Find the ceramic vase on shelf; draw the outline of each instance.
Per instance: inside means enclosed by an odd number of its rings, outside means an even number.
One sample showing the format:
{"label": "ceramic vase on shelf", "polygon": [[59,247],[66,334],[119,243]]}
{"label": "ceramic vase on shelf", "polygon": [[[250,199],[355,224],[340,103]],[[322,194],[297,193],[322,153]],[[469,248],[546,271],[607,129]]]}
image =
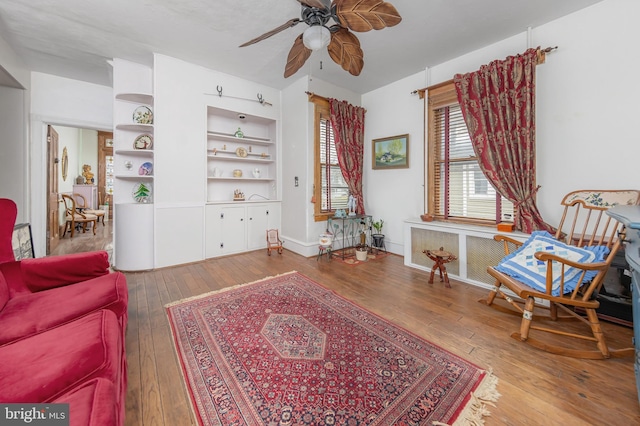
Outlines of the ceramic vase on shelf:
{"label": "ceramic vase on shelf", "polygon": [[240,127],[239,126],[237,130],[234,134],[235,137],[238,138],[243,138],[244,136],[243,132],[242,132]]}

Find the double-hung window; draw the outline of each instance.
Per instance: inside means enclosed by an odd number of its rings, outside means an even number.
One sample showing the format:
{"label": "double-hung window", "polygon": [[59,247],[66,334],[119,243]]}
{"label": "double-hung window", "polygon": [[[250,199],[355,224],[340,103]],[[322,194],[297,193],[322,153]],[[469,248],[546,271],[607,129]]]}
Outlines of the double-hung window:
{"label": "double-hung window", "polygon": [[428,89],[428,136],[427,165],[428,211],[438,219],[464,222],[495,223],[505,220],[510,222],[513,217],[513,204],[499,195],[485,177],[479,166],[457,98],[453,81]]}
{"label": "double-hung window", "polygon": [[315,109],[315,176],[314,180],[315,216],[316,221],[325,220],[334,214],[336,209],[346,209],[348,200],[348,187],[344,179],[338,162],[333,129],[330,121],[329,104],[325,99],[314,99]]}

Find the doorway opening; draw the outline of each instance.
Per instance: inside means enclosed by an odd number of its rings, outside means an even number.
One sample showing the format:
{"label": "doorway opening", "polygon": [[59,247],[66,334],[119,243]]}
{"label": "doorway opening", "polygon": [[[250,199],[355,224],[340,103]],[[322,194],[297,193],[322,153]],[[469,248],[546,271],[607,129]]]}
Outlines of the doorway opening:
{"label": "doorway opening", "polygon": [[[112,206],[113,190],[113,133],[59,125],[47,125],[47,134],[48,164],[47,171],[48,203],[47,240],[47,255],[57,255],[100,250],[106,250],[111,257],[113,249],[113,210]],[[96,225],[96,234],[91,230],[84,232],[80,227],[71,239],[70,232],[63,233],[67,220],[64,203],[61,202],[62,194],[72,195],[86,201],[86,208],[105,211],[105,219]]]}

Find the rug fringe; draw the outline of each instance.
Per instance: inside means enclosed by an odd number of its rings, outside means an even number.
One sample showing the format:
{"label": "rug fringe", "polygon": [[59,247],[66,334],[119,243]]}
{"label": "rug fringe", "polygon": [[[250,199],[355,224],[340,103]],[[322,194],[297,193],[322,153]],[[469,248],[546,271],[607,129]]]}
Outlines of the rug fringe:
{"label": "rug fringe", "polygon": [[471,393],[471,398],[458,416],[455,422],[451,425],[435,421],[431,424],[435,426],[477,426],[484,425],[484,417],[490,416],[490,412],[487,408],[488,405],[495,407],[495,403],[500,398],[501,394],[497,392],[497,387],[498,379],[490,369],[479,386],[475,391]]}
{"label": "rug fringe", "polygon": [[264,281],[270,279],[292,274],[293,274],[298,272],[294,270],[273,276],[268,276],[251,282],[238,284],[233,286],[223,288],[218,290],[214,290],[209,292],[198,295],[193,296],[168,303],[164,305],[165,309],[182,303],[191,301],[206,297],[210,295],[216,294],[228,291],[245,286],[250,285]]}

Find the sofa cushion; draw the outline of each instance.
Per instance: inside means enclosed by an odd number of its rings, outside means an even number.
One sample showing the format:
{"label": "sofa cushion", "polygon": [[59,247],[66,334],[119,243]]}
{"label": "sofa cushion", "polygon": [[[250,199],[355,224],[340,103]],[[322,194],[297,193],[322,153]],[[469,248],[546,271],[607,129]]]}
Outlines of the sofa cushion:
{"label": "sofa cushion", "polygon": [[53,403],[69,403],[69,426],[111,426],[123,423],[117,421],[118,415],[117,393],[114,384],[107,380],[102,378],[97,378],[87,382],[57,398],[51,401],[46,401]]}
{"label": "sofa cushion", "polygon": [[24,338],[46,330],[66,323],[89,313],[103,309],[108,309],[114,312],[120,320],[123,331],[126,324],[126,319],[128,295],[125,276],[120,271],[71,285],[33,293],[21,293],[8,300],[4,308],[0,313],[0,345]]}
{"label": "sofa cushion", "polygon": [[[546,292],[547,262],[538,260],[535,255],[538,251],[557,255],[574,262],[585,263],[603,262],[610,250],[605,246],[586,246],[582,248],[566,244],[555,239],[552,235],[545,231],[534,231],[519,249],[504,257],[494,269],[515,278],[538,291]],[[552,285],[552,295],[560,296],[560,283],[564,280],[564,293],[571,293],[579,283],[580,276],[582,269],[564,266],[564,274],[562,270],[563,264],[553,260],[552,265],[553,280]],[[594,278],[598,271],[594,270],[586,273],[583,282],[587,282]]]}
{"label": "sofa cushion", "polygon": [[122,361],[124,357],[120,325],[116,316],[112,311],[103,310],[88,315],[74,321],[19,341],[0,347],[0,401],[7,403],[40,403],[54,399],[85,382],[94,378],[101,377],[115,384],[118,390],[123,380]]}

